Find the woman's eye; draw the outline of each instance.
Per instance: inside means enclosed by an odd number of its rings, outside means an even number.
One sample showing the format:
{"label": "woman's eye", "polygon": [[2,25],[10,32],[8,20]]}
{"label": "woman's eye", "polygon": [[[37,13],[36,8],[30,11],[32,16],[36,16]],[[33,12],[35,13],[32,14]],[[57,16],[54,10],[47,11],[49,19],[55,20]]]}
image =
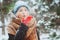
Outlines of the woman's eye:
{"label": "woman's eye", "polygon": [[27,11],[26,9],[25,11]]}
{"label": "woman's eye", "polygon": [[22,10],[19,11],[22,12]]}

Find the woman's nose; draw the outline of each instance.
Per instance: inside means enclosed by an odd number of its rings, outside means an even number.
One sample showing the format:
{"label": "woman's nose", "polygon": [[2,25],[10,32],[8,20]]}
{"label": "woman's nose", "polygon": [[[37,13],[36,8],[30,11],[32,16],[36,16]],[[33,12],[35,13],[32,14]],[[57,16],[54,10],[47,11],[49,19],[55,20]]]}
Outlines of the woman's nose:
{"label": "woman's nose", "polygon": [[22,13],[24,17],[25,17],[25,13]]}

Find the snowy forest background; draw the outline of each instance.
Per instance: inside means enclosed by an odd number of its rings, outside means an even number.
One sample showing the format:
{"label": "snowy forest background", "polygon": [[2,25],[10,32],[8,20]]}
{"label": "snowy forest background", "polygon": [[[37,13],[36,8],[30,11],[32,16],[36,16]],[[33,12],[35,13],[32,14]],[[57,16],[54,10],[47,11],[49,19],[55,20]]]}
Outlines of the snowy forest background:
{"label": "snowy forest background", "polygon": [[[20,0],[23,1],[27,2],[29,6],[30,6],[32,11],[31,10],[31,15],[35,16],[37,21],[37,27],[40,34],[39,33],[40,37],[40,40],[60,40],[60,0]],[[11,19],[12,16],[11,11],[13,8],[16,1],[19,1],[17,0],[0,0],[0,40],[7,40],[8,38],[8,36],[6,28]]]}

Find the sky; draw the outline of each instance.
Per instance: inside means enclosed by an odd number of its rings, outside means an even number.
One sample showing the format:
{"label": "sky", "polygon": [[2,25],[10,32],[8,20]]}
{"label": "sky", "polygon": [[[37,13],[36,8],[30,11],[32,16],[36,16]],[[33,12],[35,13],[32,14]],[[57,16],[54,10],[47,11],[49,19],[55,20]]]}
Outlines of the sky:
{"label": "sky", "polygon": [[3,0],[0,0],[1,3]]}

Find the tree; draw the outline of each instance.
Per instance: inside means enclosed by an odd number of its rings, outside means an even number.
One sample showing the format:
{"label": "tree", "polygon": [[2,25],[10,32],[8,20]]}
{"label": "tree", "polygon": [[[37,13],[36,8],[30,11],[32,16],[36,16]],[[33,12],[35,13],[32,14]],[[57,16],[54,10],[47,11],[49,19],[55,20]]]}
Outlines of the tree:
{"label": "tree", "polygon": [[12,7],[13,7],[16,0],[3,0],[2,5],[0,6],[2,6],[0,10],[1,10],[1,21],[3,25],[2,26],[3,33],[1,34],[5,34],[5,22],[4,24],[5,20],[4,22],[5,18],[4,20],[5,17],[8,13],[11,8]]}

